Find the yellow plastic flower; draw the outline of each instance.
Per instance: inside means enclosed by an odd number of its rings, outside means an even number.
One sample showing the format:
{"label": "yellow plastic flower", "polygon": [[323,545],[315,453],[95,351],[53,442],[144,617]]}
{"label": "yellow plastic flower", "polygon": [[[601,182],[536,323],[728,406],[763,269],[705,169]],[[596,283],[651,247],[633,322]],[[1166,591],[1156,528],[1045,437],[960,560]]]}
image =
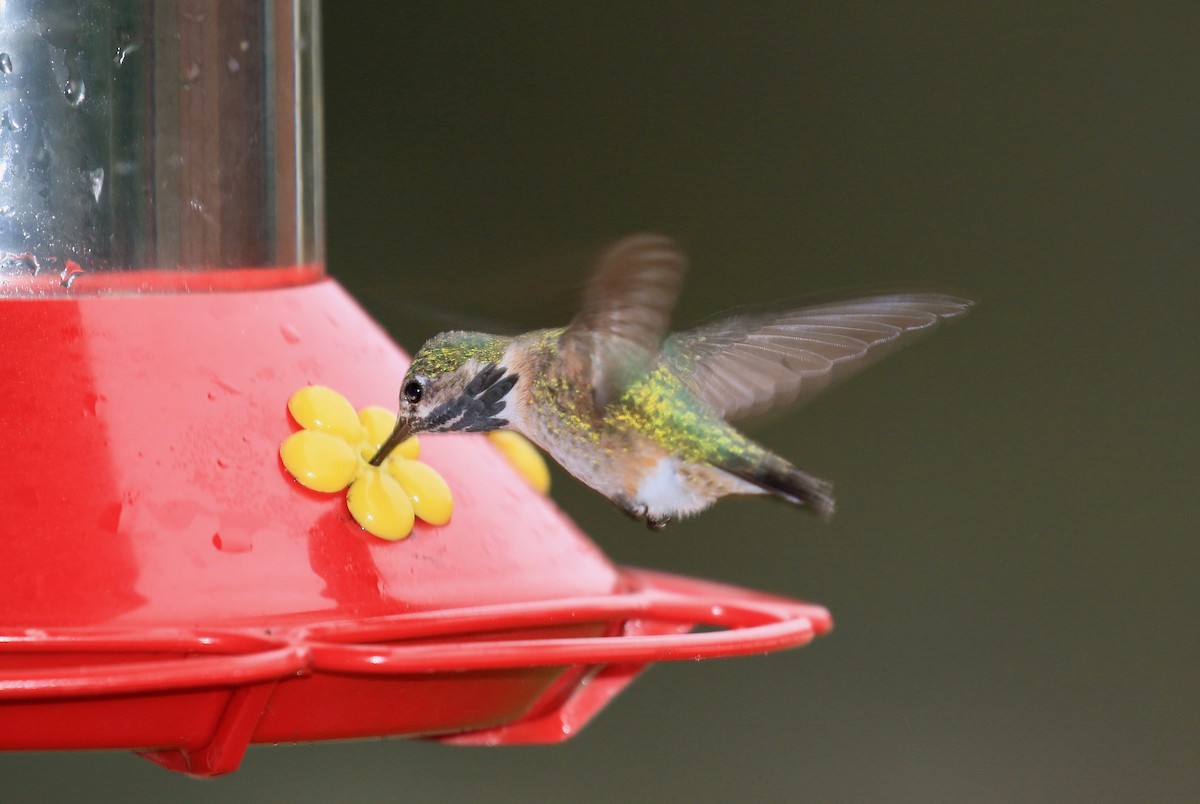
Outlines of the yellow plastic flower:
{"label": "yellow plastic flower", "polygon": [[281,445],[280,454],[285,467],[302,485],[319,492],[335,493],[348,486],[347,505],[354,519],[368,532],[387,540],[401,540],[411,533],[415,517],[433,525],[444,525],[449,521],[453,507],[451,491],[445,481],[434,469],[418,461],[419,441],[415,436],[400,444],[378,468],[368,463],[395,427],[395,416],[382,407],[369,407],[357,412],[343,396],[324,386],[310,386],[297,391],[288,401],[289,412],[304,429],[290,435]]}
{"label": "yellow plastic flower", "polygon": [[488,437],[532,488],[543,494],[548,494],[550,487],[550,475],[548,467],[541,453],[523,436],[513,431],[497,430],[488,433]]}

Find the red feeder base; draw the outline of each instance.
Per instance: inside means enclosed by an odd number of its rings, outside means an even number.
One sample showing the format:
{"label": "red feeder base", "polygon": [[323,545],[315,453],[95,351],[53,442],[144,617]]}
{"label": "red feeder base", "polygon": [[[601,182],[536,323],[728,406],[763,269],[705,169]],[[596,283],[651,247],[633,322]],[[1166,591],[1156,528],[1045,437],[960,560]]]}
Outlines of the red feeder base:
{"label": "red feeder base", "polygon": [[[394,544],[369,536],[350,518],[342,496],[311,493],[296,484],[279,463],[278,446],[291,431],[285,402],[295,389],[314,382],[337,388],[357,406],[393,404],[407,359],[334,281],[322,280],[297,286],[237,292],[64,296],[0,300],[0,371],[12,409],[1,434],[0,504],[7,524],[0,555],[8,579],[0,592],[0,749],[130,748],[176,771],[209,776],[234,770],[249,743],[392,735],[431,736],[462,743],[554,742],[578,730],[648,662],[754,653],[801,645],[832,626],[823,608],[719,585],[616,567],[548,501],[532,492],[483,437],[450,435],[423,439],[422,458],[444,475],[455,495],[454,517],[444,528],[418,523],[411,538]],[[725,627],[726,631],[688,634],[696,623]],[[237,271],[208,283],[239,286]]]}

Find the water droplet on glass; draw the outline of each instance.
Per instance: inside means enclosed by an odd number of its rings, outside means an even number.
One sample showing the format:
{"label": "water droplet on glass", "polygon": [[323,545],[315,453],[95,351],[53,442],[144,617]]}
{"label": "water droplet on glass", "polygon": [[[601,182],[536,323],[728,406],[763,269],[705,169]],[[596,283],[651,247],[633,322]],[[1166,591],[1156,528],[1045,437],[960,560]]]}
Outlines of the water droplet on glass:
{"label": "water droplet on glass", "polygon": [[0,276],[27,275],[37,275],[41,269],[36,257],[29,253],[15,254],[7,253],[0,253]]}
{"label": "water droplet on glass", "polygon": [[284,323],[280,326],[280,330],[283,337],[286,342],[294,345],[301,342],[301,335],[292,325]]}
{"label": "water droplet on glass", "polygon": [[16,132],[21,130],[25,127],[19,120],[14,118],[13,112],[11,108],[5,108],[0,114],[0,124],[5,129],[12,132]]}
{"label": "water droplet on glass", "polygon": [[114,58],[114,62],[118,67],[123,66],[125,59],[140,49],[140,44],[135,42],[117,48]]}
{"label": "water droplet on glass", "polygon": [[44,147],[41,147],[29,156],[28,163],[29,167],[34,170],[47,170],[51,164],[52,158],[50,150]]}
{"label": "water droplet on glass", "polygon": [[63,87],[63,94],[67,101],[72,106],[77,107],[85,101],[86,93],[86,87],[83,80],[73,75],[69,75]]}
{"label": "water droplet on glass", "polygon": [[203,220],[210,224],[214,225],[218,222],[209,212],[206,206],[198,199],[194,198],[188,200],[188,207],[200,215]]}
{"label": "water droplet on glass", "polygon": [[7,52],[0,52],[0,73],[5,74],[9,74],[13,72],[13,65],[11,57]]}
{"label": "water droplet on glass", "polygon": [[237,59],[230,57],[227,61],[227,68],[230,74],[237,74],[240,70],[240,65]]}
{"label": "water droplet on glass", "polygon": [[196,62],[190,62],[184,69],[183,77],[185,86],[195,82],[200,77],[201,73],[200,65]]}
{"label": "water droplet on glass", "polygon": [[92,194],[96,202],[99,203],[101,193],[103,188],[104,180],[104,170],[102,166],[87,172],[86,175],[90,185]]}
{"label": "water droplet on glass", "polygon": [[60,276],[63,287],[70,289],[79,276],[83,275],[85,271],[79,264],[72,260],[68,260]]}

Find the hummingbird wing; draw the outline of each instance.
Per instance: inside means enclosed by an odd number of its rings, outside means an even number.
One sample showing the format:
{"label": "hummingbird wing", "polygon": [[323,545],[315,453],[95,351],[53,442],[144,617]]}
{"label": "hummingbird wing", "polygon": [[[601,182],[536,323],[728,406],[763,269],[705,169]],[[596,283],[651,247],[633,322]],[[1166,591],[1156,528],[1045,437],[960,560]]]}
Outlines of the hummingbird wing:
{"label": "hummingbird wing", "polygon": [[686,257],[671,238],[655,234],[641,234],[624,237],[604,253],[586,287],[581,311],[574,318],[559,338],[559,354],[567,371],[578,383],[592,388],[596,409],[601,410],[624,389],[628,382],[645,372],[657,359],[686,270]]}
{"label": "hummingbird wing", "polygon": [[834,381],[855,373],[917,334],[935,327],[941,320],[961,316],[974,304],[968,300],[940,294],[899,294],[867,297],[789,310],[735,316],[672,335],[663,345],[664,359],[693,392],[727,420],[753,415],[812,394]]}

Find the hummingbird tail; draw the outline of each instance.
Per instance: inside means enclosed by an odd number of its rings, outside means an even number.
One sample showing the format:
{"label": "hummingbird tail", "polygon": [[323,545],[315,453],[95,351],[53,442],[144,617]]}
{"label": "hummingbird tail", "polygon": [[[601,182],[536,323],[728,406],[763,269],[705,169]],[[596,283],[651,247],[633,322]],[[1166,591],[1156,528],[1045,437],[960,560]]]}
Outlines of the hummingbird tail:
{"label": "hummingbird tail", "polygon": [[773,456],[751,471],[739,471],[726,467],[726,470],[776,496],[790,503],[808,508],[823,520],[829,520],[836,509],[831,483],[802,471],[780,458]]}

